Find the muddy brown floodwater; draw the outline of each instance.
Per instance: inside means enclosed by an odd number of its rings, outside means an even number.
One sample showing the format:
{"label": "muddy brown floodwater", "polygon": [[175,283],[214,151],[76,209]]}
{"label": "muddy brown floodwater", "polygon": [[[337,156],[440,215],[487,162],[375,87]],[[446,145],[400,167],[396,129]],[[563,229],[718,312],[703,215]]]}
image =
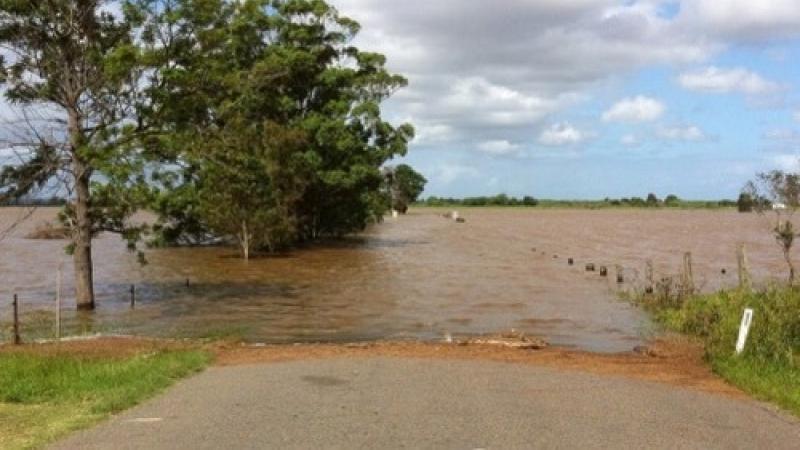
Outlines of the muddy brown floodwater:
{"label": "muddy brown floodwater", "polygon": [[[654,261],[657,275],[678,273],[684,251],[693,251],[696,283],[705,291],[736,284],[736,245],[745,242],[754,277],[762,281],[785,276],[782,260],[765,218],[731,211],[470,209],[460,211],[467,223],[460,224],[440,217],[444,210],[423,208],[376,226],[358,237],[298,250],[284,256],[242,261],[228,248],[192,248],[148,250],[146,266],[140,266],[116,236],[99,236],[94,247],[98,309],[92,314],[73,313],[71,261],[63,252],[64,241],[25,240],[24,235],[56,214],[54,209],[42,209],[0,243],[0,321],[6,334],[12,293],[19,294],[26,326],[49,332],[52,326],[57,266],[64,263],[64,325],[67,333],[100,331],[161,336],[208,336],[234,334],[254,342],[328,342],[417,339],[437,340],[449,333],[457,337],[515,329],[545,338],[554,344],[601,352],[627,351],[647,339],[652,327],[642,312],[619,300],[614,266],[623,266],[628,289],[640,281],[647,258]],[[23,214],[21,208],[0,208],[0,230]],[[588,262],[611,267],[609,280],[583,270]],[[137,307],[129,309],[129,286],[136,285]],[[576,259],[573,267],[566,264],[569,257]]]}

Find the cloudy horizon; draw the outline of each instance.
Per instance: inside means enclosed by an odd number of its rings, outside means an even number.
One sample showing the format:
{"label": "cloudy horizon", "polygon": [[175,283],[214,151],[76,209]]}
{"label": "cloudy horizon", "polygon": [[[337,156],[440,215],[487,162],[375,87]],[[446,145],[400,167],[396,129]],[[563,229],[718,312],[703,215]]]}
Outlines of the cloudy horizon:
{"label": "cloudy horizon", "polygon": [[756,172],[776,168],[796,170],[800,147],[800,102],[795,91],[800,72],[790,64],[800,53],[800,4],[792,0],[757,2],[742,0],[627,1],[597,0],[505,0],[501,1],[455,0],[388,2],[381,0],[332,0],[341,13],[360,22],[363,28],[354,45],[387,55],[389,68],[409,78],[409,85],[385,104],[385,115],[391,122],[412,122],[418,133],[405,160],[430,179],[425,195],[464,196],[503,193],[551,198],[593,198],[675,194],[688,199],[733,198]]}

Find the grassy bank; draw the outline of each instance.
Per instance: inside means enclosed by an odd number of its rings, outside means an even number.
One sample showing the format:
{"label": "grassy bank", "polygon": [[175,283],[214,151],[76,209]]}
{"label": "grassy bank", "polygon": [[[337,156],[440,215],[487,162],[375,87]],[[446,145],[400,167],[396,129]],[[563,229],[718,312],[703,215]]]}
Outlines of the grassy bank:
{"label": "grassy bank", "polygon": [[[670,329],[698,337],[705,343],[706,356],[714,371],[729,381],[757,398],[775,403],[800,416],[800,288],[771,287],[764,290],[754,292],[742,290],[724,291],[713,294],[693,296],[685,300],[655,296],[641,296],[636,300],[652,311],[657,320]],[[745,350],[741,355],[735,355],[735,345],[744,308],[753,308],[754,318]]]}
{"label": "grassy bank", "polygon": [[0,350],[0,448],[7,449],[37,448],[73,430],[85,427],[132,406],[162,390],[177,380],[201,369],[208,363],[210,356],[205,352],[189,349],[168,349],[145,345],[134,347],[109,345],[104,348],[102,343],[96,349],[89,344],[58,346],[32,346],[19,349],[7,348]]}

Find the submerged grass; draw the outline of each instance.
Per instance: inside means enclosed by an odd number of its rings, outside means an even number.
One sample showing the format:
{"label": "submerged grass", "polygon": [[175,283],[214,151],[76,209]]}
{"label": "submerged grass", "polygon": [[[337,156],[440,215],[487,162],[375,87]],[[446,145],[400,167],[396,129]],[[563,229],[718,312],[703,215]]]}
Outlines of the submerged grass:
{"label": "submerged grass", "polygon": [[[698,295],[680,301],[643,295],[636,300],[652,311],[658,321],[670,329],[698,337],[704,341],[707,357],[714,371],[729,381],[757,398],[773,402],[800,416],[800,288],[774,286],[758,291],[742,290],[722,291],[714,294]],[[754,317],[745,349],[741,355],[735,355],[735,345],[744,308],[753,308]]]}
{"label": "submerged grass", "polygon": [[177,380],[201,369],[208,363],[210,356],[205,352],[194,350],[157,350],[119,357],[60,353],[38,353],[34,351],[12,352],[0,352],[0,448],[9,449],[37,448],[73,430],[93,424],[109,415],[126,409],[162,390]]}

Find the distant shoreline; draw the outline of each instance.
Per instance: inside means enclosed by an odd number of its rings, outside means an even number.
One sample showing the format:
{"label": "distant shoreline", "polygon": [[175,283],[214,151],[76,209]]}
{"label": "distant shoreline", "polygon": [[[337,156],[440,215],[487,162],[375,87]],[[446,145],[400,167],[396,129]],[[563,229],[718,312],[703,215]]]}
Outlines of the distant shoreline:
{"label": "distant shoreline", "polygon": [[617,205],[598,201],[541,201],[541,203],[535,206],[527,205],[473,205],[457,203],[436,204],[418,203],[410,205],[412,208],[429,209],[454,208],[477,209],[523,209],[527,210],[548,209],[577,209],[596,210],[600,209],[611,210],[701,210],[734,211],[737,209],[736,205],[722,205],[717,202],[709,202],[699,201],[683,202],[677,205],[660,205],[656,206],[646,205],[624,204]]}

